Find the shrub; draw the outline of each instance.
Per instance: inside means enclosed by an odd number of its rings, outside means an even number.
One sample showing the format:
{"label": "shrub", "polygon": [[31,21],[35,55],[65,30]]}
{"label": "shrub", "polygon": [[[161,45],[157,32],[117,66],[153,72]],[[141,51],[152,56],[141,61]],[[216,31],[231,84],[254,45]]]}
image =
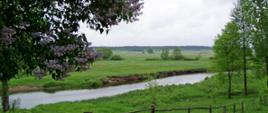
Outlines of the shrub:
{"label": "shrub", "polygon": [[182,60],[184,58],[182,54],[180,49],[178,48],[177,48],[173,50],[173,54],[172,58],[175,60]]}
{"label": "shrub", "polygon": [[147,53],[152,54],[154,53],[154,50],[152,49],[147,49]]}
{"label": "shrub", "polygon": [[99,51],[102,55],[102,59],[106,59],[105,60],[110,59],[110,57],[111,57],[113,53],[111,49],[109,48],[98,48],[96,49],[98,53]]}
{"label": "shrub", "polygon": [[162,60],[168,60],[169,54],[169,50],[167,49],[163,49],[161,55]]}
{"label": "shrub", "polygon": [[116,55],[112,56],[110,60],[123,60],[123,58],[119,55]]}

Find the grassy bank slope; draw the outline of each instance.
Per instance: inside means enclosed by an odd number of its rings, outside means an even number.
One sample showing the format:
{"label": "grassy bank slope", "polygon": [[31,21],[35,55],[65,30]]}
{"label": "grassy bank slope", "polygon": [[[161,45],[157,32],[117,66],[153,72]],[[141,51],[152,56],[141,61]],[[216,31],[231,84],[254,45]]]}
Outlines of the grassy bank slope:
{"label": "grassy bank slope", "polygon": [[[227,99],[227,82],[223,81],[226,77],[225,75],[218,75],[209,79],[197,84],[191,85],[170,86],[162,87],[158,87],[151,89],[136,91],[130,93],[108,98],[78,102],[66,102],[54,104],[46,105],[42,105],[30,110],[21,110],[16,112],[31,113],[81,113],[87,111],[91,111],[94,113],[121,113],[143,109],[150,107],[151,102],[153,97],[156,97],[156,101],[158,108],[170,108],[194,106],[224,105],[229,104],[236,102],[238,103],[245,100],[245,113],[267,113],[268,107],[260,104],[258,96],[267,94],[268,92],[267,88],[265,84],[265,78],[259,79],[252,76],[249,77],[249,90],[250,94],[248,97],[244,97],[242,92],[243,90],[243,84],[241,80],[243,78],[240,76],[234,76],[233,83],[233,99]],[[208,113],[208,110],[195,110],[191,113]],[[185,113],[188,111],[183,111],[179,112],[177,111],[175,112],[166,112],[169,113]],[[214,110],[215,113],[221,113],[222,109]],[[228,113],[231,112],[232,108],[228,106]]]}
{"label": "grassy bank slope", "polygon": [[211,51],[186,51],[182,53],[189,58],[194,58],[201,53],[201,59],[197,61],[175,61],[169,60],[165,61],[161,60],[151,61],[144,60],[149,58],[153,59],[157,58],[160,59],[160,51],[153,54],[143,54],[140,52],[133,52],[121,51],[119,52],[114,52],[114,54],[119,54],[125,59],[121,61],[98,61],[93,64],[91,70],[83,72],[79,72],[71,73],[71,76],[61,81],[56,81],[52,80],[50,76],[48,76],[40,80],[33,77],[24,77],[17,79],[12,79],[10,82],[11,88],[11,92],[14,92],[32,90],[48,89],[52,90],[67,89],[88,88],[97,87],[103,86],[101,80],[109,76],[125,76],[130,74],[141,73],[149,73],[162,71],[179,70],[188,70],[200,68],[208,68],[210,64],[209,56],[211,56]]}

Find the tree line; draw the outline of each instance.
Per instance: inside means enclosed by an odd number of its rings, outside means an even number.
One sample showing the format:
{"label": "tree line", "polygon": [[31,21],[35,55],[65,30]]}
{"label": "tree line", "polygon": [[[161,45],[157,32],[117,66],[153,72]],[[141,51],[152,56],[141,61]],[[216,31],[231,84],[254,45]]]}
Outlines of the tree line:
{"label": "tree line", "polygon": [[[227,74],[228,80],[228,97],[231,98],[232,84],[232,76],[239,72],[243,72],[244,95],[248,96],[248,72],[254,70],[261,73],[255,73],[255,74],[268,76],[268,1],[258,0],[239,0],[237,3],[235,8],[232,13],[232,20],[226,25],[221,34],[218,35],[213,48],[215,55],[215,63],[218,70],[219,71]],[[267,84],[268,86],[268,79]]]}

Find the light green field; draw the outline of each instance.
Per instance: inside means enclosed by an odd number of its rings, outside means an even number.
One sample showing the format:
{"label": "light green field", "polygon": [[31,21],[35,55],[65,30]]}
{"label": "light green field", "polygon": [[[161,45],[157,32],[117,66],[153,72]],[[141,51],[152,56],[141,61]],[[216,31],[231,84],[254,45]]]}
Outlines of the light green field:
{"label": "light green field", "polygon": [[48,76],[38,81],[35,77],[30,76],[28,77],[22,77],[18,79],[12,79],[10,82],[11,89],[18,89],[18,87],[21,91],[24,87],[26,91],[27,90],[32,87],[35,87],[39,89],[51,89],[55,90],[68,89],[76,89],[87,88],[98,87],[102,86],[101,80],[109,76],[125,76],[131,74],[149,73],[162,71],[183,70],[187,70],[201,68],[209,68],[210,64],[209,56],[213,55],[211,51],[186,51],[182,53],[189,58],[196,58],[200,53],[201,57],[199,61],[177,61],[171,60],[163,61],[165,60],[149,61],[144,60],[150,58],[156,58],[160,59],[160,52],[152,54],[143,54],[140,52],[115,51],[114,54],[119,54],[125,59],[121,61],[96,61],[92,66],[90,70],[83,72],[75,72],[70,74],[72,75],[63,80],[59,81],[52,80],[50,76]]}
{"label": "light green field", "polygon": [[[267,113],[268,109],[267,105],[260,104],[259,95],[263,95],[268,93],[265,83],[266,78],[257,79],[254,75],[249,76],[249,91],[250,95],[247,97],[243,97],[243,87],[242,76],[235,75],[233,78],[233,99],[227,99],[227,86],[226,75],[218,75],[209,79],[197,84],[191,85],[170,86],[164,87],[157,87],[145,90],[135,91],[125,94],[113,97],[99,99],[86,101],[76,102],[67,102],[45,105],[41,105],[30,110],[19,110],[15,112],[24,113],[82,113],[88,111],[95,113],[126,113],[126,112],[149,108],[154,96],[156,99],[157,108],[166,108],[164,109],[173,108],[190,107],[201,106],[208,107],[209,105],[216,106],[227,105],[231,104],[231,105],[227,107],[227,113],[232,113],[232,104],[235,103],[239,103],[243,101],[245,104],[245,113]],[[190,113],[209,113],[208,110],[194,110]],[[213,113],[223,113],[223,108],[219,109],[213,109]],[[184,111],[164,112],[167,113],[188,113],[185,109]],[[241,107],[238,104],[236,109],[240,110]],[[237,113],[242,113],[239,111],[237,111]],[[161,111],[156,113],[162,113]],[[148,112],[142,112],[145,113],[150,113]]]}

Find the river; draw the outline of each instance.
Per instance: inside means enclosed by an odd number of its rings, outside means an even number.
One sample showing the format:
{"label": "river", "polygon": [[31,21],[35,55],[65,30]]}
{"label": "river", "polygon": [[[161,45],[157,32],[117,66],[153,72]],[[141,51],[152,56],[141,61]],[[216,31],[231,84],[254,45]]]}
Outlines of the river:
{"label": "river", "polygon": [[[148,84],[150,81],[148,82],[144,82],[131,84],[116,86],[107,87],[95,89],[88,89],[72,90],[60,91],[52,93],[45,92],[41,91],[35,92],[19,93],[11,95],[10,98],[11,102],[15,100],[19,101],[18,102],[18,107],[20,108],[24,108],[29,109],[42,104],[48,104],[62,102],[69,102],[94,99],[104,97],[108,97],[126,93],[132,91],[136,90],[140,90],[148,88]],[[163,85],[161,86],[169,85],[190,84],[196,83],[202,81],[207,77],[211,77],[212,75],[213,74],[204,73],[200,73],[198,74],[192,74],[182,75],[164,78],[153,80],[159,85]]]}

